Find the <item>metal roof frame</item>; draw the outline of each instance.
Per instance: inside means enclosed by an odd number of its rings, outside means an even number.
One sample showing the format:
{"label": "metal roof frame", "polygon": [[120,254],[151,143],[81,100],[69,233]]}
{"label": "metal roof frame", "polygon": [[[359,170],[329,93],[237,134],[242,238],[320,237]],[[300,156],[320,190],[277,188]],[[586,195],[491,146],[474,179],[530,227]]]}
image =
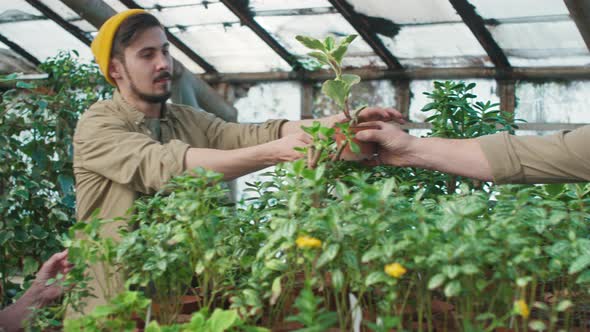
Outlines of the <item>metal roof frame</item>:
{"label": "metal roof frame", "polygon": [[[503,51],[493,38],[485,25],[487,21],[478,15],[468,0],[449,0],[459,15],[485,50],[495,68],[429,68],[407,69],[400,62],[384,45],[371,23],[372,18],[358,13],[346,0],[328,0],[332,5],[353,27],[371,47],[376,54],[386,63],[387,69],[382,71],[368,68],[354,69],[353,72],[359,72],[369,79],[379,78],[401,80],[431,77],[436,78],[452,77],[457,78],[493,78],[505,80],[522,79],[590,79],[590,70],[586,67],[512,67]],[[232,74],[218,73],[215,68],[167,30],[167,36],[174,45],[206,71],[203,77],[212,82],[251,82],[255,80],[314,80],[326,76],[321,72],[306,72],[300,69],[299,61],[263,28],[254,19],[254,15],[247,6],[248,0],[221,0],[221,2],[237,16],[243,24],[247,26],[278,54],[294,68],[292,72],[249,73]],[[590,51],[590,3],[585,0],[564,0],[567,7]],[[88,44],[87,34],[49,9],[38,0],[25,0],[82,41]],[[95,25],[88,17],[89,11],[82,13],[67,4],[78,0],[61,0],[83,18]],[[141,8],[134,0],[119,0],[129,8]],[[167,7],[155,6],[154,9],[162,9]],[[23,54],[24,49],[20,48],[18,54]],[[96,0],[92,3],[102,2],[102,0]]]}
{"label": "metal roof frame", "polygon": [[[186,55],[192,60],[204,69],[208,73],[214,73],[218,71],[212,65],[199,55],[183,42],[169,31],[166,27],[165,30],[168,40]],[[137,4],[134,0],[120,0],[124,5],[131,9],[144,9]]]}

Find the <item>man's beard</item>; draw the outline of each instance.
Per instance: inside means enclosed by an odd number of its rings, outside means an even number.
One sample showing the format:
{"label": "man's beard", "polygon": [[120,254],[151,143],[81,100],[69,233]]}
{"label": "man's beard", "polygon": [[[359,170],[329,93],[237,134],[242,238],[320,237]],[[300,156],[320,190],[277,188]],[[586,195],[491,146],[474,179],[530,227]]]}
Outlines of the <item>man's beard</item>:
{"label": "man's beard", "polygon": [[161,104],[166,102],[171,96],[171,91],[169,91],[159,95],[146,94],[140,91],[135,84],[129,73],[125,64],[123,66],[127,76],[129,79],[132,92],[138,96],[142,100],[148,103],[155,104]]}

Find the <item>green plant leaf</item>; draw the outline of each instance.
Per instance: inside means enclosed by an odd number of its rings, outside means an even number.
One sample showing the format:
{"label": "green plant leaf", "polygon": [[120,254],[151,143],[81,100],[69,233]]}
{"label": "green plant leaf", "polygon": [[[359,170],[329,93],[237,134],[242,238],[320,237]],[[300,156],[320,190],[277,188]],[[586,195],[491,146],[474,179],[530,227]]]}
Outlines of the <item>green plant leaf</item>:
{"label": "green plant leaf", "polygon": [[329,52],[333,50],[335,46],[335,41],[334,37],[330,35],[326,37],[323,43],[326,52]]}
{"label": "green plant leaf", "polygon": [[455,280],[447,284],[445,288],[444,289],[445,296],[450,297],[448,298],[453,297],[459,295],[461,291],[461,285],[459,281]]}
{"label": "green plant leaf", "polygon": [[281,277],[279,276],[274,279],[272,284],[271,291],[271,295],[270,304],[273,305],[275,304],[281,293],[282,292]]}
{"label": "green plant leaf", "polygon": [[563,300],[561,301],[560,301],[557,307],[557,311],[560,312],[561,312],[565,311],[570,308],[573,307],[573,302],[570,300]]}
{"label": "green plant leaf", "polygon": [[434,275],[429,281],[428,285],[428,289],[432,290],[437,288],[441,286],[444,282],[446,279],[445,275],[441,273]]}
{"label": "green plant leaf", "polygon": [[24,276],[35,274],[39,267],[39,263],[33,258],[28,256],[24,258],[23,271]]}
{"label": "green plant leaf", "polygon": [[321,52],[317,52],[317,51],[315,52],[309,52],[308,55],[314,58],[320,62],[322,64],[326,65],[330,65],[330,60],[328,57],[328,56]]}
{"label": "green plant leaf", "polygon": [[338,80],[328,80],[323,83],[322,88],[322,92],[332,99],[339,107],[344,108],[345,103],[348,96],[349,86],[345,82]]}
{"label": "green plant leaf", "polygon": [[208,330],[212,332],[223,332],[227,330],[239,321],[239,316],[236,310],[224,310],[217,308],[207,322]]}
{"label": "green plant leaf", "polygon": [[324,44],[320,41],[314,38],[299,35],[295,37],[299,42],[308,48],[312,49],[316,49],[322,51],[326,51]]}
{"label": "green plant leaf", "polygon": [[350,149],[353,153],[358,154],[362,151],[361,150],[358,144],[357,145],[354,141],[350,141],[349,144]]}
{"label": "green plant leaf", "polygon": [[370,286],[379,283],[383,283],[388,281],[392,278],[388,276],[388,275],[381,271],[376,271],[371,273],[366,277],[365,282],[365,286]]}
{"label": "green plant leaf", "polygon": [[584,255],[577,257],[572,263],[569,268],[568,273],[570,274],[574,274],[579,272],[590,266],[590,255]]}
{"label": "green plant leaf", "polygon": [[360,76],[359,75],[351,74],[342,74],[340,79],[345,82],[348,86],[349,87],[348,90],[352,86],[359,83],[361,80]]}
{"label": "green plant leaf", "polygon": [[539,320],[534,320],[530,322],[529,323],[529,327],[534,331],[543,331],[547,329],[547,328],[544,322]]}
{"label": "green plant leaf", "polygon": [[320,268],[334,259],[338,253],[340,248],[340,245],[336,243],[337,244],[330,244],[322,253],[318,259],[316,263],[316,268]]}
{"label": "green plant leaf", "polygon": [[339,290],[343,287],[344,283],[344,276],[343,272],[339,269],[337,269],[331,271],[332,285],[335,288],[333,289]]}

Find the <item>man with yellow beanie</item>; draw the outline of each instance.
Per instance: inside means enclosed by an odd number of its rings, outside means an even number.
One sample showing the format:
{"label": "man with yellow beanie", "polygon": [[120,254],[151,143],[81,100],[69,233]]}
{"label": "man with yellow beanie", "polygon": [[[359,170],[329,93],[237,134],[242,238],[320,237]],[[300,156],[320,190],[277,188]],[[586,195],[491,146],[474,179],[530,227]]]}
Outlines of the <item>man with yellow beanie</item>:
{"label": "man with yellow beanie", "polygon": [[[293,148],[306,146],[310,140],[301,129],[301,125],[310,125],[312,121],[271,120],[259,125],[228,123],[212,115],[183,105],[167,104],[171,91],[172,60],[165,32],[158,20],[146,11],[135,9],[116,14],[101,27],[91,47],[101,70],[107,80],[117,88],[112,100],[100,101],[90,107],[83,115],[78,123],[74,138],[74,171],[76,179],[77,220],[87,220],[95,210],[99,209],[99,218],[124,217],[138,195],[153,195],[172,177],[199,166],[222,173],[230,179],[282,162],[298,159],[302,156]],[[384,120],[401,119],[401,114],[393,109],[367,108],[361,116],[365,119]],[[93,286],[96,297],[89,299],[85,311],[89,311],[99,304],[105,303],[105,295],[99,294],[97,281],[101,281],[104,272],[95,267],[91,273],[96,280]],[[103,235],[117,238],[119,223],[109,225],[102,230]],[[319,119],[326,127],[345,120],[342,115]]]}

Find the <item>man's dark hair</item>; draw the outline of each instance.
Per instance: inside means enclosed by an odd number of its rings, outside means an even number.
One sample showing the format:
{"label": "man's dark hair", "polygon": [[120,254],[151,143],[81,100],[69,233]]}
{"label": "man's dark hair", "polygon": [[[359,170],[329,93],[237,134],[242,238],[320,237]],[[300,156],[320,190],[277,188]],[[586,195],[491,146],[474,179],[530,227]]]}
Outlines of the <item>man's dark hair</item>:
{"label": "man's dark hair", "polygon": [[124,51],[137,37],[140,33],[148,29],[156,26],[163,27],[156,17],[148,13],[140,13],[127,18],[119,27],[114,37],[111,55],[112,56],[124,61],[124,56],[123,58]]}

